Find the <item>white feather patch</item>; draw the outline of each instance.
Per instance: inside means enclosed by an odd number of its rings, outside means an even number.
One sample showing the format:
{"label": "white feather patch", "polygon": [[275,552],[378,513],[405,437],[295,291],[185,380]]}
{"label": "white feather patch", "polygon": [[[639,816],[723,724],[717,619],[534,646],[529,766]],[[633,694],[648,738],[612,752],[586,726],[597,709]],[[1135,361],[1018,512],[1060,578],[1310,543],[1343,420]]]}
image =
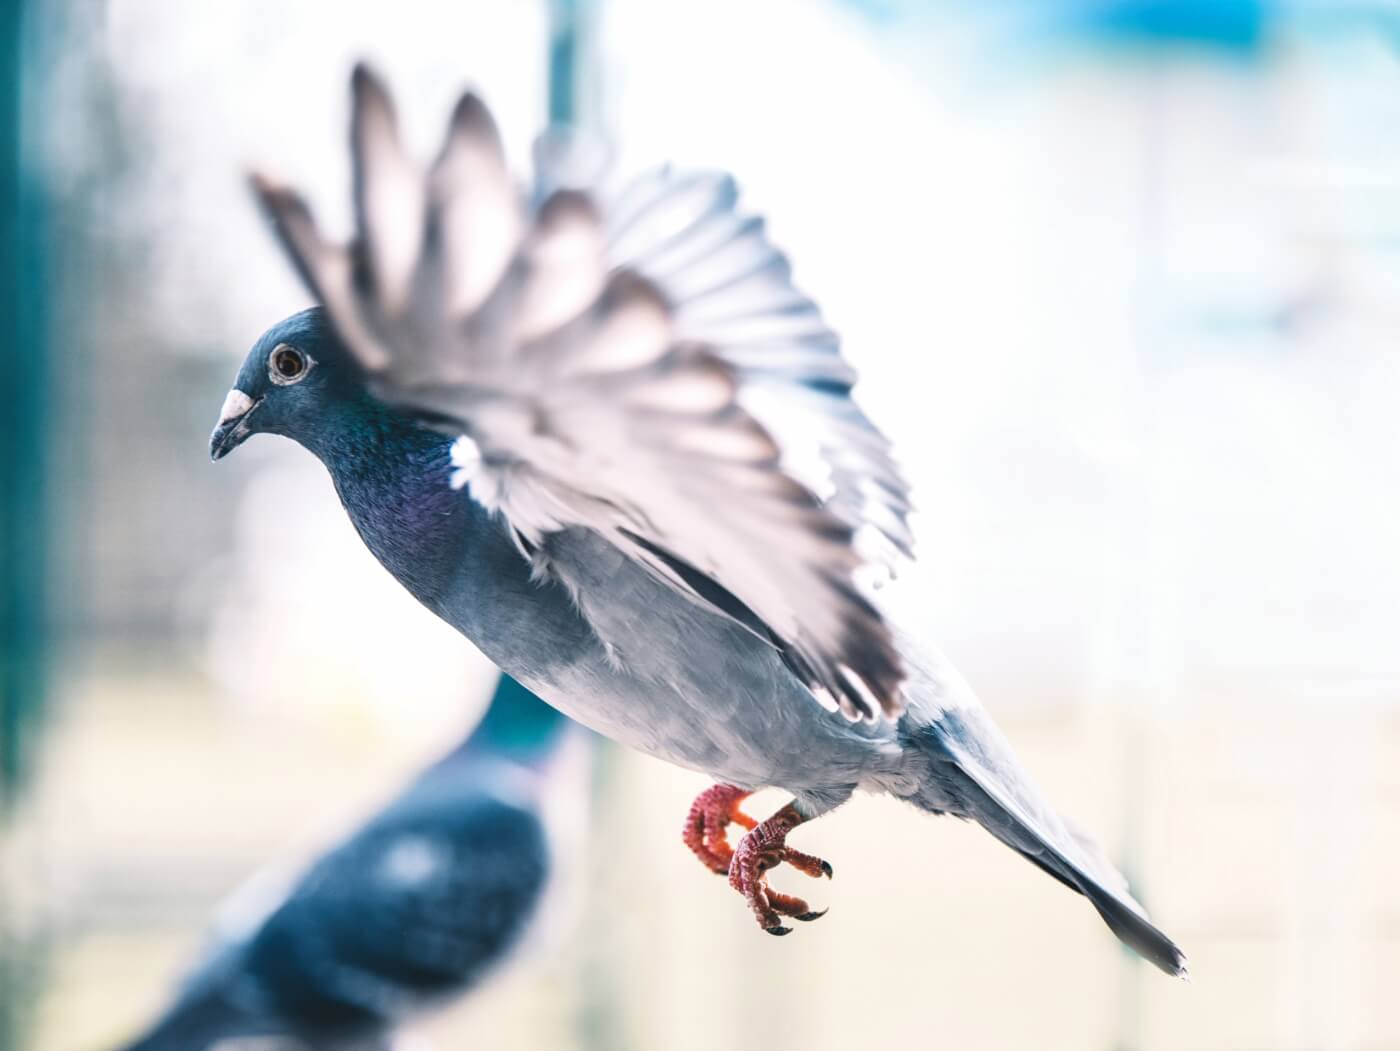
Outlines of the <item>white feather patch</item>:
{"label": "white feather patch", "polygon": [[454,490],[458,490],[469,484],[480,468],[482,460],[480,447],[470,436],[462,435],[455,440],[450,448],[450,461],[453,468],[450,478],[450,485]]}

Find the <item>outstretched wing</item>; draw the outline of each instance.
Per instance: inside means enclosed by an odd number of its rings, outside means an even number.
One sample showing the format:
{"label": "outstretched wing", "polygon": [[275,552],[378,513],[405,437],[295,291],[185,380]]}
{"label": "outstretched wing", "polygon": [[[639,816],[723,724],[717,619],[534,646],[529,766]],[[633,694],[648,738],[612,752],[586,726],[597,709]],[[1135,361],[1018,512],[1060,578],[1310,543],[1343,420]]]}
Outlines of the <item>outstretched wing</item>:
{"label": "outstretched wing", "polygon": [[356,237],[346,247],[324,241],[299,195],[256,176],[255,188],[303,279],[321,301],[376,395],[462,437],[453,454],[474,498],[506,517],[527,556],[549,532],[578,527],[596,530],[670,586],[742,624],[773,644],[819,699],[855,718],[898,714],[902,666],[888,627],[856,581],[869,566],[909,554],[907,488],[884,441],[849,395],[854,376],[815,305],[792,286],[788,261],[767,241],[761,220],[738,211],[736,184],[725,174],[654,172],[614,192],[595,173],[581,177],[577,151],[553,150],[532,200],[511,181],[492,116],[473,94],[458,102],[441,152],[425,176],[402,154],[390,100],[376,79],[361,67],[353,78]]}

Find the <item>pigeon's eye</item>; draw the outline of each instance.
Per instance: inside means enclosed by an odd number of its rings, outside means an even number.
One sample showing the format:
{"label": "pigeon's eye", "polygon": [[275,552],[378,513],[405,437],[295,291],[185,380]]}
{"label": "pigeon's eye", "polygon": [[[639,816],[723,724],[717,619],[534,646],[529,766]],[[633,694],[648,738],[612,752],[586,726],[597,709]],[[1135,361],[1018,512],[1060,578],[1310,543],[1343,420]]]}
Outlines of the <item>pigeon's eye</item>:
{"label": "pigeon's eye", "polygon": [[269,377],[274,384],[286,386],[297,383],[305,377],[309,371],[312,363],[310,358],[298,349],[287,344],[281,344],[274,348],[269,358]]}

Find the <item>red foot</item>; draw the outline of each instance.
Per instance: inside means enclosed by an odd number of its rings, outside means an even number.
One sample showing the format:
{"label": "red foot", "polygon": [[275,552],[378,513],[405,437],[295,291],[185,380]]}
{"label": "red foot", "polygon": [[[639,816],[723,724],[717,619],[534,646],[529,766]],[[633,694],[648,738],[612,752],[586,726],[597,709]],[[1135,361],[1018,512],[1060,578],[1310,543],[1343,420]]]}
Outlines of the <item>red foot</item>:
{"label": "red foot", "polygon": [[734,852],[728,841],[728,826],[736,823],[747,829],[753,829],[757,822],[739,809],[739,805],[753,793],[732,785],[717,784],[699,795],[693,803],[687,817],[683,837],[686,844],[707,868],[721,875],[728,874]]}
{"label": "red foot", "polygon": [[821,917],[826,911],[814,911],[803,899],[772,890],[768,885],[766,872],[785,861],[811,877],[832,877],[832,868],[825,860],[786,847],[785,838],[792,829],[806,820],[791,802],[745,835],[735,850],[728,871],[730,885],[744,895],[761,927],[771,934],[786,935],[793,929],[782,924],[781,917],[786,916],[805,922]]}

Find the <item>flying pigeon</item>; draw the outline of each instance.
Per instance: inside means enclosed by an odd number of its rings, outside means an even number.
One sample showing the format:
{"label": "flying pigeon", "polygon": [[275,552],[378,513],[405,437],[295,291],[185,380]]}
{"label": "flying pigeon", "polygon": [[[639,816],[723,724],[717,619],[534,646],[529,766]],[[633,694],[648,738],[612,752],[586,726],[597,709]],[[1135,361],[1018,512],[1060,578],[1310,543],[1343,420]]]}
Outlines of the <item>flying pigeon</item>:
{"label": "flying pigeon", "polygon": [[[928,812],[969,818],[1090,901],[1117,936],[1169,974],[1185,974],[1184,954],[1148,919],[1106,857],[1044,802],[969,688],[937,650],[891,613],[880,584],[912,558],[907,486],[884,439],[851,396],[855,376],[815,304],[792,285],[789,260],[768,241],[762,220],[743,211],[730,175],[662,168],[619,182],[605,151],[572,137],[546,134],[537,148],[533,186],[512,180],[490,111],[470,92],[455,107],[442,149],[426,171],[404,154],[388,92],[363,66],[351,78],[354,238],[346,245],[325,240],[297,192],[258,174],[253,191],[317,305],[272,327],[250,349],[210,440],[216,461],[258,431],[291,437],[323,461],[354,524],[373,553],[418,599],[539,696],[602,735],[716,779],[687,815],[684,842],[744,898],[761,928],[778,935],[821,913],[768,886],[767,871],[784,862],[812,876],[831,876],[830,864],[787,846],[786,835],[862,791],[891,793]],[[748,794],[771,785],[794,798],[760,823],[740,809]],[[732,847],[729,825],[748,830]]]}
{"label": "flying pigeon", "polygon": [[401,1025],[466,993],[511,959],[531,931],[559,875],[555,858],[580,815],[569,812],[586,794],[587,734],[508,677],[501,679],[484,719],[457,748],[427,769],[381,812],[299,874],[264,869],[223,905],[209,945],[160,1020],[125,1051],[212,1051],[237,1038],[259,1038],[255,1046],[303,1051],[386,1051]]}

